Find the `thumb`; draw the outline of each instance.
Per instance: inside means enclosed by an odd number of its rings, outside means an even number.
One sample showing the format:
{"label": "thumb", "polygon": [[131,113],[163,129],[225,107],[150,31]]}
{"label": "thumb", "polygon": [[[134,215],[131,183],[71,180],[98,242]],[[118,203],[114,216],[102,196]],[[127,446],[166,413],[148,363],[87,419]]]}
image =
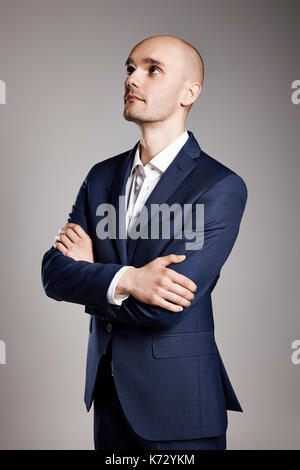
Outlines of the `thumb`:
{"label": "thumb", "polygon": [[179,263],[183,261],[186,257],[186,255],[182,255],[171,254],[161,257],[161,263],[165,266],[166,266],[173,263]]}

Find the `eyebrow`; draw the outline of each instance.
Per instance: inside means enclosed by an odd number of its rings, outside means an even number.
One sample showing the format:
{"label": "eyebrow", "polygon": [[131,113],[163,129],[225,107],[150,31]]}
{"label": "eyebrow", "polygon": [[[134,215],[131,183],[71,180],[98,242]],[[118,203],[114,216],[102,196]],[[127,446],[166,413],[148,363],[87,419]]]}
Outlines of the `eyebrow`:
{"label": "eyebrow", "polygon": [[[142,63],[156,64],[161,66],[164,67],[165,67],[165,64],[164,64],[157,59],[151,58],[152,57],[147,57],[143,59],[142,58]],[[125,66],[130,65],[128,64],[133,63],[133,61],[131,57],[128,57],[128,58],[125,63]]]}

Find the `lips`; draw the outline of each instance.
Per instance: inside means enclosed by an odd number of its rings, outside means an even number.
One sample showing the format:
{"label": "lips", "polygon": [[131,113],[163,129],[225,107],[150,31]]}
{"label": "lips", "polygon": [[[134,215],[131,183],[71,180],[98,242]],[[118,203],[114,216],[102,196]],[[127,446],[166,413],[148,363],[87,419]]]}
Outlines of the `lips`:
{"label": "lips", "polygon": [[128,95],[126,99],[126,101],[144,101],[144,100],[134,95]]}

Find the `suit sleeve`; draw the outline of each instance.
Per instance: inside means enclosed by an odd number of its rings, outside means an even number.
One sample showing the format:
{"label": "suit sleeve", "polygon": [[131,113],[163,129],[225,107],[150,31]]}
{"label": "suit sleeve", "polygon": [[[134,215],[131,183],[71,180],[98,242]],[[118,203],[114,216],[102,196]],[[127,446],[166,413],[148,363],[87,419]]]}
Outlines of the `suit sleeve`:
{"label": "suit sleeve", "polygon": [[188,313],[208,290],[212,291],[220,275],[220,271],[231,251],[236,240],[247,199],[247,187],[242,178],[235,173],[231,173],[217,181],[214,185],[205,191],[197,202],[204,205],[204,242],[201,249],[187,251],[183,240],[173,238],[160,256],[173,253],[178,254],[186,254],[186,259],[181,263],[168,265],[168,267],[192,279],[197,284],[197,290],[194,299],[189,307],[184,308],[181,312],[172,312],[165,309],[140,302],[132,296],[125,300],[120,307],[112,306],[115,317],[109,316],[113,321],[131,324],[157,329],[166,329],[180,321],[182,317]]}
{"label": "suit sleeve", "polygon": [[[58,301],[65,301],[84,305],[89,304],[96,304],[106,309],[114,318],[114,314],[110,309],[107,299],[107,292],[110,284],[115,274],[123,266],[119,264],[107,263],[91,263],[83,261],[76,261],[69,257],[64,256],[59,250],[52,246],[44,255],[42,261],[41,274],[43,287],[47,296]],[[82,184],[77,195],[76,199],[68,218],[68,223],[72,222],[80,225],[88,234],[90,234],[88,212],[88,181],[89,173]]]}

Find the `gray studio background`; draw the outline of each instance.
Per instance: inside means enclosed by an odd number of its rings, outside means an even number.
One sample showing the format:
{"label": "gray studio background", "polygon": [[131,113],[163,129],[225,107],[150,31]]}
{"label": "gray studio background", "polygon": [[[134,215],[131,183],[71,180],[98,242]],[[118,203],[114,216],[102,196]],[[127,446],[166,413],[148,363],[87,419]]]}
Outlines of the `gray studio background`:
{"label": "gray studio background", "polygon": [[126,77],[124,63],[132,46],[144,38],[156,34],[170,34],[184,38],[198,48],[204,58],[206,73],[203,89],[187,120],[187,128],[192,131],[205,151],[241,175],[248,185],[248,201],[237,242],[223,269],[213,297],[217,341],[224,363],[245,413],[229,412],[228,449],[300,449],[300,366],[291,362],[291,343],[300,337],[299,307],[299,157],[298,146],[300,106],[291,102],[291,83],[300,78],[298,46],[299,1],[192,0],[111,1],[97,0],[0,0],[0,80],[5,81],[7,89],[6,104],[0,104],[1,192],[1,300],[0,339],[6,343],[6,364],[0,364],[0,449],[93,449],[93,413],[86,414],[83,399],[88,328],[88,318],[83,306],[51,300],[43,292],[40,275],[42,256],[52,243],[58,230],[65,222],[81,183],[94,163],[130,149],[139,139],[138,127],[123,119],[123,84]]}

